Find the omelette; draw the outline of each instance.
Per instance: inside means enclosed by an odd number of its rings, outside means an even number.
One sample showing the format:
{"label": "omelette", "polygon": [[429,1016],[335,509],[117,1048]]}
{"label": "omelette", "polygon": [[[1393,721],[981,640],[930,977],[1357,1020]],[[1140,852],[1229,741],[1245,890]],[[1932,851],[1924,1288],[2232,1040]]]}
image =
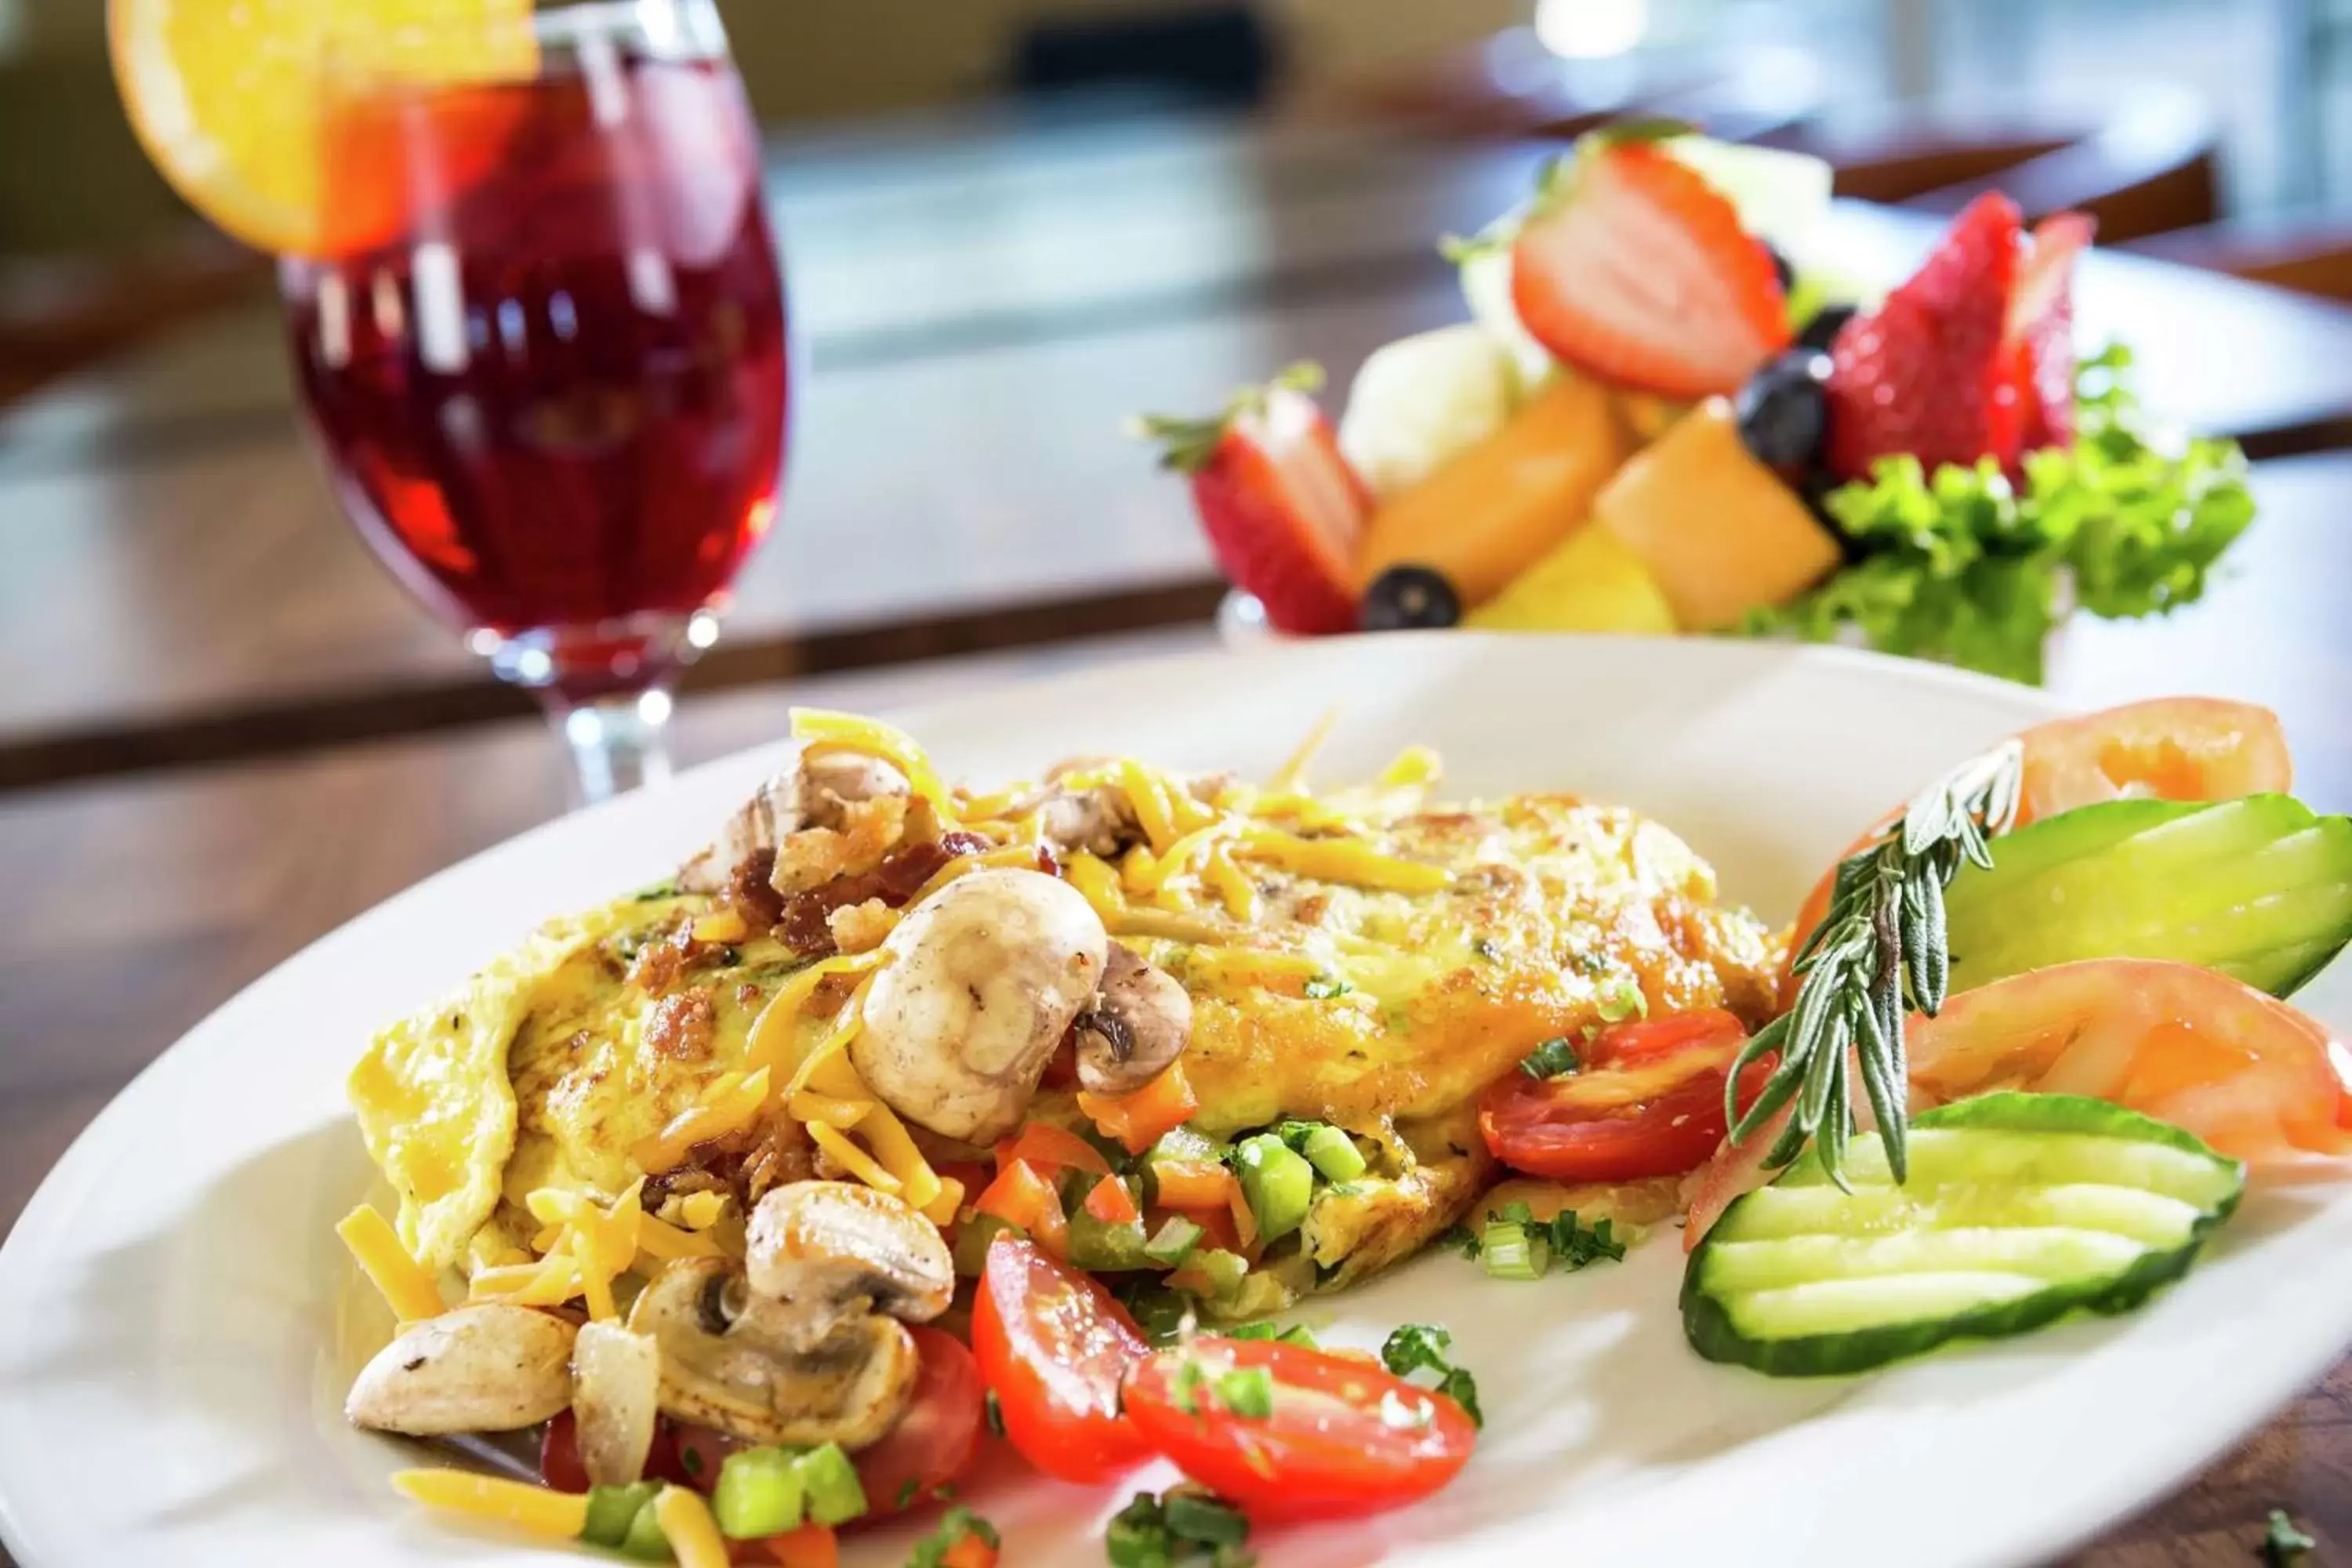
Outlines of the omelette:
{"label": "omelette", "polygon": [[[1725,1008],[1753,1024],[1770,1015],[1778,948],[1754,917],[1719,903],[1711,868],[1669,830],[1626,809],[1555,793],[1446,804],[1433,757],[1416,749],[1371,786],[1318,795],[1287,776],[1269,785],[1167,773],[1127,759],[1079,761],[1033,783],[986,792],[946,786],[909,737],[845,715],[800,714],[792,761],[675,879],[550,924],[435,1005],[383,1031],[351,1077],[350,1092],[371,1154],[399,1198],[398,1243],[425,1269],[458,1269],[475,1294],[551,1306],[621,1289],[667,1258],[740,1253],[743,1217],[768,1190],[812,1176],[866,1183],[903,1200],[949,1233],[969,1228],[1006,1150],[1046,1129],[1081,1135],[1125,1166],[1109,1108],[1182,1092],[1181,1135],[1217,1152],[1262,1129],[1313,1123],[1340,1130],[1362,1171],[1316,1185],[1303,1222],[1271,1242],[1213,1231],[1248,1257],[1244,1276],[1190,1284],[1214,1316],[1253,1315],[1349,1282],[1413,1253],[1471,1210],[1499,1175],[1478,1127],[1478,1097],[1538,1044],[1629,1016]],[[1109,1005],[1115,994],[1155,999],[1127,1016]],[[1013,1008],[1026,1032],[987,1035]]]}

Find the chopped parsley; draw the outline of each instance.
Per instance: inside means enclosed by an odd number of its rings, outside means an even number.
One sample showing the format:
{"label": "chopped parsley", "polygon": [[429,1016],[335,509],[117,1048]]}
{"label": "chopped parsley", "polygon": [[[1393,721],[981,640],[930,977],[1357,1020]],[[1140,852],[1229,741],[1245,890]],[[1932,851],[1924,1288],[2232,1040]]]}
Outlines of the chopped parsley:
{"label": "chopped parsley", "polygon": [[2316,1541],[2298,1528],[2284,1510],[2273,1508],[2269,1513],[2265,1533],[2261,1548],[2261,1556],[2267,1568],[2288,1568],[2316,1548]]}
{"label": "chopped parsley", "polygon": [[1109,1568],[1251,1568],[1256,1558],[1244,1548],[1250,1529],[1246,1518],[1221,1500],[1195,1489],[1177,1488],[1159,1497],[1140,1491],[1108,1523],[1104,1545]]}
{"label": "chopped parsley", "polygon": [[1313,1000],[1330,999],[1347,993],[1351,989],[1346,981],[1327,973],[1321,973],[1307,980],[1302,988],[1304,997]]}
{"label": "chopped parsley", "polygon": [[[1405,1324],[1394,1331],[1381,1347],[1381,1362],[1388,1371],[1402,1378],[1423,1370],[1436,1375],[1435,1390],[1458,1404],[1475,1425],[1484,1426],[1475,1379],[1467,1370],[1453,1363],[1447,1353],[1452,1342],[1450,1332],[1442,1327],[1424,1324]],[[1384,1404],[1383,1420],[1391,1419]]]}
{"label": "chopped parsley", "polygon": [[1520,1062],[1520,1070],[1532,1079],[1542,1079],[1574,1072],[1580,1068],[1580,1062],[1574,1047],[1566,1037],[1554,1037],[1541,1043]]}
{"label": "chopped parsley", "polygon": [[999,1532],[989,1521],[960,1503],[948,1509],[932,1534],[917,1543],[907,1561],[906,1568],[943,1568],[949,1553],[967,1539],[976,1537],[992,1550],[1002,1547]]}
{"label": "chopped parsley", "polygon": [[1479,1235],[1459,1222],[1449,1226],[1435,1238],[1435,1245],[1455,1250],[1465,1258],[1475,1260],[1481,1254],[1482,1243]]}

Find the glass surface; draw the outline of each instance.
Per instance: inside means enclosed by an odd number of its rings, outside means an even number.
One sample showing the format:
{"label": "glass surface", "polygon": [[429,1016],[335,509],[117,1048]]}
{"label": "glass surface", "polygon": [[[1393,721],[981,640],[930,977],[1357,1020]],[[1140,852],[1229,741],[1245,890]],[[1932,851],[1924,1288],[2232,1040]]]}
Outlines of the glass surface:
{"label": "glass surface", "polygon": [[761,200],[758,137],[714,15],[701,0],[640,0],[542,8],[533,18],[535,72],[427,88],[341,86],[326,152],[341,253],[281,265],[299,388],[341,500],[379,556],[506,679],[539,691],[579,763],[580,795],[590,801],[661,774],[668,687],[682,665],[713,639],[728,584],[775,518],[790,393],[784,287]]}

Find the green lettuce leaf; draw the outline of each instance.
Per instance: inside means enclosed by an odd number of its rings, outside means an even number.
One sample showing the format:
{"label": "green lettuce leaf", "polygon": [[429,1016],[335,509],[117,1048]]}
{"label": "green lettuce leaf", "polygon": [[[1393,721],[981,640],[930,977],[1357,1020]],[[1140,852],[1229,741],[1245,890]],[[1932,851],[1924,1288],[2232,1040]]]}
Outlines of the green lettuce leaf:
{"label": "green lettuce leaf", "polygon": [[1883,458],[1870,479],[1848,484],[1827,495],[1822,510],[1848,542],[1854,563],[1789,605],[1750,612],[1739,631],[1828,642],[1853,626],[1867,646],[1885,652],[1935,659],[2030,683],[2042,682],[2046,636],[2073,605],[2111,619],[2164,613],[2200,597],[2213,565],[2253,518],[2244,457],[2233,441],[2200,438],[2164,444],[2149,433],[2125,380],[2130,356],[2118,345],[2083,363],[2078,374],[2078,435],[2073,448],[2046,448],[2025,457],[2021,491],[1991,460],[1927,471],[1913,458]]}

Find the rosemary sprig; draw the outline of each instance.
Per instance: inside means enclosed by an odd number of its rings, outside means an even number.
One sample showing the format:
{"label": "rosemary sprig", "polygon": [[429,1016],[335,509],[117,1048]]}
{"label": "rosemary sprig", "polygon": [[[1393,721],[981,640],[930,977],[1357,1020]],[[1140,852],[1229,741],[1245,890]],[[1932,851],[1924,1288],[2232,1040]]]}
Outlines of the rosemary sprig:
{"label": "rosemary sprig", "polygon": [[[1786,1166],[1813,1142],[1826,1174],[1843,1188],[1842,1163],[1854,1125],[1853,1077],[1859,1075],[1896,1183],[1906,1178],[1907,1064],[1903,1034],[1906,1007],[1934,1016],[1945,1000],[1949,964],[1943,893],[1964,861],[1990,867],[1988,839],[2007,831],[2016,815],[2021,785],[2022,748],[2013,740],[1955,770],[1912,801],[1899,820],[1838,866],[1827,913],[1798,952],[1792,968],[1802,977],[1794,1006],[1748,1041],[1726,1083],[1727,1116],[1738,1143],[1793,1101],[1792,1113],[1765,1157],[1768,1167]],[[1758,1100],[1741,1115],[1735,1100],[1741,1070],[1772,1050],[1780,1058]]]}

